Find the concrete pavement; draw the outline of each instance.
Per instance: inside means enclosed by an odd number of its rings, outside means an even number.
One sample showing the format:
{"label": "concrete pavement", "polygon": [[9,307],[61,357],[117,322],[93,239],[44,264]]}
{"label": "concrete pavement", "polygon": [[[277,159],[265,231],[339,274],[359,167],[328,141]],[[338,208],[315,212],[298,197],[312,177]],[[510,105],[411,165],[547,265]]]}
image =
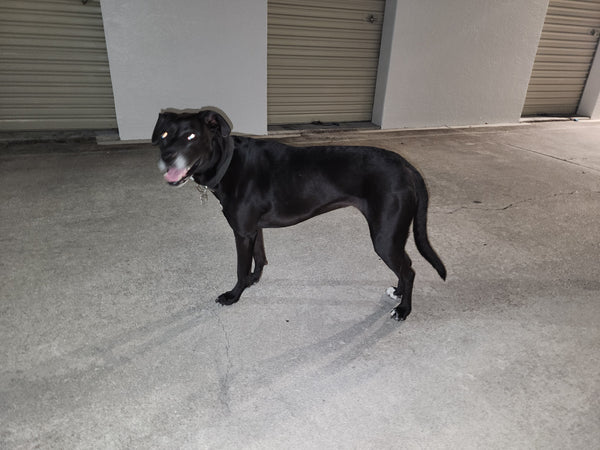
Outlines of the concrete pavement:
{"label": "concrete pavement", "polygon": [[560,122],[503,127],[389,132],[316,133],[283,139],[296,144],[333,142],[379,146],[399,151],[421,170],[430,188],[429,238],[450,272],[444,283],[408,242],[416,273],[412,315],[402,324],[389,319],[388,312],[395,303],[384,294],[395,278],[373,252],[365,220],[355,209],[338,210],[290,228],[265,231],[268,265],[260,283],[246,291],[238,304],[226,308],[213,303],[218,294],[233,287],[235,268],[234,239],[214,197],[203,203],[191,183],[178,190],[165,185],[156,167],[157,151],[148,145],[100,146],[88,141],[60,143],[5,143],[0,145],[0,448],[304,448],[417,449],[598,448],[600,437],[600,122]]}

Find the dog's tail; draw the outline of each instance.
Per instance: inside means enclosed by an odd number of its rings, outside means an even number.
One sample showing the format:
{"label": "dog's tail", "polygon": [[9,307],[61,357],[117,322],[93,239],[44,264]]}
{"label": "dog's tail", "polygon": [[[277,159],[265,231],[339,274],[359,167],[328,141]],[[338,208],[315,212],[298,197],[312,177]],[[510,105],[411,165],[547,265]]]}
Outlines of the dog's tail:
{"label": "dog's tail", "polygon": [[429,197],[425,183],[422,177],[417,173],[415,182],[417,202],[417,208],[413,223],[413,230],[416,247],[421,254],[434,268],[442,279],[446,280],[446,269],[443,263],[429,242],[427,232],[427,214]]}

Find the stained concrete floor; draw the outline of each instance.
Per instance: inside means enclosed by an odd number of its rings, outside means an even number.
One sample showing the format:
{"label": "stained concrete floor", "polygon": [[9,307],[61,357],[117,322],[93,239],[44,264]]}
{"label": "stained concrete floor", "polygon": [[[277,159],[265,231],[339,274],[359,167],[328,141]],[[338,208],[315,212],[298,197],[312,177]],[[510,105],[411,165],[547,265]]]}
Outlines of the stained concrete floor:
{"label": "stained concrete floor", "polygon": [[177,190],[165,185],[156,167],[157,152],[149,146],[99,146],[94,143],[3,143],[0,153],[0,448],[185,448],[536,449],[591,449],[600,447],[600,122],[569,122],[506,127],[390,132],[321,133],[286,139],[296,143],[338,142],[380,146],[399,151],[421,169],[430,188],[429,235],[449,271],[448,281],[443,282],[408,242],[417,273],[413,313],[405,323],[396,323],[387,316],[394,302],[383,294],[395,278],[372,251],[365,221],[356,210],[342,209],[290,228],[265,231],[268,262],[262,282],[246,291],[240,303],[226,308],[213,303],[216,296],[233,285],[235,269],[234,240],[214,198],[203,204],[191,184]]}

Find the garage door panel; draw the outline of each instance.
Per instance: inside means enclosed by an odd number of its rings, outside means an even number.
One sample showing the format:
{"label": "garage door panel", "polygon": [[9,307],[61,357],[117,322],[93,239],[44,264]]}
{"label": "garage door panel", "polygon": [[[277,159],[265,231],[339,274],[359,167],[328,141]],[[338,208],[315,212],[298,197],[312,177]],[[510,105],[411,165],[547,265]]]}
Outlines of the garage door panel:
{"label": "garage door panel", "polygon": [[550,11],[562,9],[563,14],[588,14],[595,11],[600,13],[600,4],[596,2],[587,0],[552,0],[549,6]]}
{"label": "garage door panel", "polygon": [[592,62],[597,52],[598,41],[600,34],[600,0],[578,1],[550,0],[533,69],[523,110],[523,115],[571,115],[576,113],[581,96],[583,92]]}
{"label": "garage door panel", "polygon": [[268,1],[268,124],[303,123],[317,121],[371,120],[372,108],[379,54],[385,0],[355,0],[349,1],[335,0],[327,2],[311,1],[300,2],[288,0]]}
{"label": "garage door panel", "polygon": [[63,0],[41,1],[25,0],[15,1],[5,0],[0,5],[0,49],[3,59],[0,69],[0,130],[72,129],[85,128],[92,129],[117,127],[112,89],[99,0],[90,0],[84,5],[79,1]]}
{"label": "garage door panel", "polygon": [[328,35],[311,36],[309,35],[304,36],[294,35],[292,32],[279,35],[275,34],[271,36],[277,40],[277,44],[272,44],[268,46],[269,56],[272,57],[278,54],[285,54],[286,50],[301,49],[305,51],[312,49],[318,50],[321,49],[340,49],[355,50],[355,52],[370,54],[374,53],[378,55],[379,47],[379,41],[371,39],[362,39],[358,41],[354,41],[347,38],[340,38]]}
{"label": "garage door panel", "polygon": [[[370,32],[372,29],[369,19],[372,12],[362,14],[353,12],[346,14],[340,14],[340,9],[332,9],[331,15],[322,14],[317,11],[312,15],[303,15],[293,14],[294,8],[288,7],[282,14],[275,14],[272,9],[268,21],[268,26],[273,27],[296,27],[312,29],[313,28],[321,28],[330,30],[330,32],[359,31]],[[297,8],[304,10],[307,8]]]}
{"label": "garage door panel", "polygon": [[[299,16],[312,16],[319,17],[323,14],[329,14],[332,16],[354,17],[349,15],[357,12],[361,13],[365,11],[383,13],[385,4],[379,0],[348,0],[344,1],[338,0],[323,1],[319,0],[303,0],[300,7],[298,0],[278,0],[273,2],[269,2],[269,11],[275,14],[280,13],[288,13],[288,11],[293,11],[292,15]],[[340,10],[340,5],[344,6]]]}

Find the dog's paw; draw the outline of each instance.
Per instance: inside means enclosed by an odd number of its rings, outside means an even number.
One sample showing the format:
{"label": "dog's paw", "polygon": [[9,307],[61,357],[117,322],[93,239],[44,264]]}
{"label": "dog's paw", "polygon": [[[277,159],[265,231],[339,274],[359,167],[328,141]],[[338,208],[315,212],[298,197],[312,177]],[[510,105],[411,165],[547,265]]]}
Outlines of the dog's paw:
{"label": "dog's paw", "polygon": [[246,286],[247,287],[249,287],[257,283],[260,279],[262,274],[262,269],[261,271],[257,271],[253,272],[247,277]]}
{"label": "dog's paw", "polygon": [[390,311],[390,317],[395,320],[398,321],[403,321],[407,318],[410,313],[410,311],[405,308],[401,307],[401,305],[399,305]]}
{"label": "dog's paw", "polygon": [[239,300],[240,296],[235,294],[233,291],[229,291],[220,295],[215,301],[220,304],[223,305],[231,305],[235,303]]}
{"label": "dog's paw", "polygon": [[390,287],[386,290],[386,294],[390,297],[395,300],[399,300],[400,299],[395,293],[396,289],[394,287]]}

